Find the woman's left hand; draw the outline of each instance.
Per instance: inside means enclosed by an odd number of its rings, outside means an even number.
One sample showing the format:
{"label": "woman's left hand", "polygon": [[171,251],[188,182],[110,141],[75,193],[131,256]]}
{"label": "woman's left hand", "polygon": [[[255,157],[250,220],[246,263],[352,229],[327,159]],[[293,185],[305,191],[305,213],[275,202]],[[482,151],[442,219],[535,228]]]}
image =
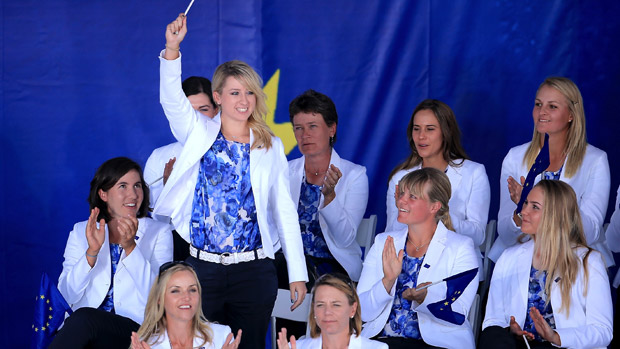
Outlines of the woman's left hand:
{"label": "woman's left hand", "polygon": [[420,290],[416,289],[422,287],[431,283],[432,282],[426,282],[421,284],[417,285],[417,288],[409,288],[404,290],[402,294],[402,297],[410,301],[414,301],[418,304],[419,304],[423,303],[427,294],[427,288]]}
{"label": "woman's left hand", "polygon": [[232,333],[229,333],[225,341],[225,343],[222,347],[222,349],[235,349],[239,346],[242,334],[242,330],[240,329],[239,329],[236,337],[234,339]]}
{"label": "woman's left hand", "polygon": [[322,188],[321,190],[324,196],[324,200],[323,207],[327,206],[336,196],[335,191],[335,187],[342,176],[341,171],[337,167],[332,164],[328,169],[326,173]]}
{"label": "woman's left hand", "polygon": [[542,338],[557,346],[561,346],[561,340],[559,334],[554,330],[550,326],[540,313],[539,310],[534,307],[530,307],[530,316],[532,319],[537,332]]}
{"label": "woman's left hand", "polygon": [[290,309],[292,311],[300,305],[301,305],[305,298],[307,291],[306,285],[304,281],[299,281],[295,282],[291,282],[289,285],[291,294],[291,302],[293,303]]}
{"label": "woman's left hand", "polygon": [[120,236],[120,240],[119,243],[125,252],[127,256],[132,252],[136,245],[135,237],[136,235],[139,223],[137,217],[128,216],[126,217],[122,217],[119,219],[114,219],[113,221],[117,226],[117,230]]}

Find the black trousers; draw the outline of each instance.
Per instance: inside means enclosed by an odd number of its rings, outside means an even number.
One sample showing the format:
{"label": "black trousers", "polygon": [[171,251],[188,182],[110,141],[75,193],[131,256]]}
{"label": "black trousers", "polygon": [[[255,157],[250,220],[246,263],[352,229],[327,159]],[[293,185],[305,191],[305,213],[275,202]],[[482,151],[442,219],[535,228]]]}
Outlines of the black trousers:
{"label": "black trousers", "polygon": [[432,346],[426,343],[422,340],[412,339],[413,338],[395,337],[376,337],[372,339],[388,344],[389,349],[412,349],[437,348],[439,347]]}
{"label": "black trousers", "polygon": [[229,325],[236,337],[238,329],[242,329],[242,336],[239,348],[246,349],[265,348],[265,341],[269,322],[277,294],[277,279],[275,267],[273,261],[269,258],[229,265],[225,265],[203,261],[190,256],[186,261],[194,267],[202,287],[202,306],[204,314],[207,320]]}
{"label": "black trousers", "polygon": [[[503,328],[499,326],[491,326],[482,331],[480,336],[478,348],[481,349],[487,348],[492,349],[498,348],[513,349],[517,348],[522,349],[528,348],[522,339],[518,338],[510,332],[509,328]],[[529,341],[530,348],[554,348],[551,343],[547,342]]]}
{"label": "black trousers", "polygon": [[48,348],[55,349],[76,348],[95,348],[99,349],[114,348],[128,348],[131,343],[131,331],[138,332],[140,325],[128,318],[101,310],[90,308],[80,308],[65,320],[64,325]]}
{"label": "black trousers", "polygon": [[187,259],[190,255],[189,251],[190,247],[190,244],[182,238],[176,230],[173,230],[173,261],[183,261]]}

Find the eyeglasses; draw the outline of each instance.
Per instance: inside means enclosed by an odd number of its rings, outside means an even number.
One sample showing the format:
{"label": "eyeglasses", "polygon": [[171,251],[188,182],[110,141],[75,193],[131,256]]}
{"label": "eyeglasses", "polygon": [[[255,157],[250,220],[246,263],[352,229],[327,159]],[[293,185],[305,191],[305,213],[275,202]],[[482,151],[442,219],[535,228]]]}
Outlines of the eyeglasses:
{"label": "eyeglasses", "polygon": [[159,271],[158,277],[162,277],[160,276],[167,270],[177,265],[181,265],[186,266],[192,269],[193,270],[194,269],[193,266],[188,263],[184,261],[172,261],[164,263],[160,266]]}

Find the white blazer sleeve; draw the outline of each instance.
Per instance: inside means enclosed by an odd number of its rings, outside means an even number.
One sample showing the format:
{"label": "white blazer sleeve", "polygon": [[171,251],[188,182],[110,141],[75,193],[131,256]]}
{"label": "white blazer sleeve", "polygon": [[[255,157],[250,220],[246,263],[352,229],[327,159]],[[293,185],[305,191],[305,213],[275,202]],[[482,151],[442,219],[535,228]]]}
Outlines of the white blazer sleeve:
{"label": "white blazer sleeve", "polygon": [[498,215],[498,222],[497,226],[498,234],[498,239],[501,239],[506,246],[511,246],[515,244],[519,235],[521,234],[521,230],[516,225],[513,219],[513,213],[517,206],[511,199],[507,181],[509,176],[512,176],[515,180],[520,181],[520,175],[518,170],[520,166],[522,159],[517,159],[513,153],[513,149],[511,149],[504,159],[502,165],[500,180],[500,207]]}
{"label": "white blazer sleeve", "polygon": [[146,303],[151,285],[155,280],[158,274],[159,268],[165,262],[172,261],[173,257],[173,244],[171,228],[169,225],[159,224],[150,224],[149,219],[142,219],[139,224],[147,224],[144,228],[145,234],[156,234],[155,242],[151,256],[147,258],[139,246],[135,247],[128,257],[123,250],[119,263],[128,271],[130,278],[123,278],[124,282],[128,282],[132,283],[131,289],[135,290],[137,294],[143,297],[144,305]]}
{"label": "white blazer sleeve", "polygon": [[385,239],[378,236],[369,251],[364,263],[357,289],[360,301],[362,321],[367,322],[374,320],[380,316],[386,307],[390,306],[395,294],[396,282],[388,294],[383,284],[382,279],[384,275],[382,261],[382,255],[385,243]]}
{"label": "white blazer sleeve", "polygon": [[516,298],[518,293],[516,289],[510,289],[510,284],[509,280],[506,280],[505,268],[515,262],[509,258],[505,252],[499,258],[493,272],[490,284],[486,306],[485,316],[482,325],[482,330],[488,327],[495,326],[506,328],[509,326],[509,317],[516,314],[510,314],[512,310],[506,307],[503,301],[503,295],[508,294],[514,294]]}
{"label": "white blazer sleeve", "polygon": [[346,193],[342,192],[338,195],[326,206],[319,209],[319,213],[325,220],[329,229],[326,233],[331,235],[331,239],[336,243],[337,247],[344,248],[348,247],[352,243],[356,241],[357,230],[363,218],[366,209],[368,198],[368,180],[365,167],[362,167],[347,174]]}
{"label": "white blazer sleeve", "polygon": [[160,64],[160,103],[169,122],[172,133],[178,141],[184,144],[191,131],[200,118],[197,111],[192,108],[191,104],[185,95],[182,89],[181,68],[181,56],[174,60],[166,60],[163,56],[163,50],[159,56]]}
{"label": "white blazer sleeve", "polygon": [[582,191],[582,196],[577,198],[579,205],[584,231],[587,243],[591,245],[599,240],[604,219],[606,214],[609,197],[610,187],[610,174],[609,165],[606,153],[601,151],[602,154],[587,168],[583,168],[583,163],[580,171],[588,171],[588,176],[585,190]]}
{"label": "white blazer sleeve", "polygon": [[396,222],[397,224],[398,210],[396,205],[395,196],[395,189],[397,182],[395,179],[396,173],[390,180],[388,184],[388,188],[386,196],[386,224],[385,231],[393,231],[397,229]]}
{"label": "white blazer sleeve", "polygon": [[58,285],[59,290],[65,299],[69,304],[77,303],[83,296],[88,285],[91,281],[92,273],[90,273],[91,268],[87,261],[85,254],[88,247],[87,241],[85,235],[85,222],[75,223],[73,230],[71,231],[65,248],[63,266]]}
{"label": "white blazer sleeve", "polygon": [[616,201],[614,213],[613,213],[608,227],[605,233],[606,237],[607,244],[610,250],[614,252],[620,252],[620,187],[619,185]]}
{"label": "white blazer sleeve", "polygon": [[490,186],[486,172],[483,165],[473,166],[473,174],[471,174],[473,178],[472,185],[470,189],[470,193],[464,209],[466,213],[464,219],[450,208],[450,216],[455,232],[470,237],[473,241],[476,247],[484,243],[490,203]]}
{"label": "white blazer sleeve", "polygon": [[[556,331],[559,335],[561,340],[561,346],[568,348],[587,348],[606,347],[611,342],[613,334],[613,308],[607,274],[607,269],[600,253],[593,251],[588,258],[587,268],[588,272],[587,293],[584,306],[585,308],[586,324],[575,327],[567,328],[557,328]],[[572,299],[570,303],[583,301],[580,299]]]}

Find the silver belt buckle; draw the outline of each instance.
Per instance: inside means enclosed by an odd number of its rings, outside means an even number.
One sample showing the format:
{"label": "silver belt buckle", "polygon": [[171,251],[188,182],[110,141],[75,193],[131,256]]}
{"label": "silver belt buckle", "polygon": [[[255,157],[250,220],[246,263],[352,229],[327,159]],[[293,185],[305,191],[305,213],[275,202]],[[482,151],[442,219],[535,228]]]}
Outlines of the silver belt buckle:
{"label": "silver belt buckle", "polygon": [[232,256],[232,254],[227,252],[220,254],[220,262],[221,264],[226,266],[231,264],[233,263],[225,262],[225,258],[228,257]]}

